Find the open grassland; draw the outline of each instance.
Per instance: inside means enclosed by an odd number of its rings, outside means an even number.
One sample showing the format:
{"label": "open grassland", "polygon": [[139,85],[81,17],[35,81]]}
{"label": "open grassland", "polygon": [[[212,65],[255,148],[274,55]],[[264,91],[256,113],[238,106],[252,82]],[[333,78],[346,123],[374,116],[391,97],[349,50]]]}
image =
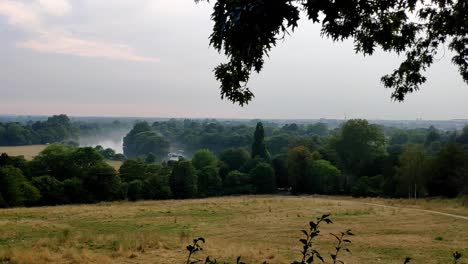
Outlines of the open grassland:
{"label": "open grassland", "polygon": [[6,153],[10,156],[24,156],[25,159],[30,160],[31,160],[47,147],[47,145],[28,145],[26,146],[0,146],[0,153]]}
{"label": "open grassland", "polygon": [[[47,145],[28,145],[26,146],[0,146],[0,154],[2,153],[6,153],[11,156],[23,156],[27,160],[31,160],[47,147]],[[122,161],[106,160],[106,162],[114,168],[114,169],[119,170],[119,169],[123,162]]]}
{"label": "open grassland", "polygon": [[[371,200],[333,197],[293,196],[242,196],[206,199],[107,203],[89,205],[10,209],[0,210],[0,259],[7,263],[185,263],[186,254],[185,247],[193,237],[202,236],[207,239],[205,250],[196,254],[201,258],[207,255],[232,263],[238,254],[248,263],[260,263],[265,260],[269,263],[288,263],[299,258],[301,229],[306,228],[309,220],[326,213],[331,213],[334,224],[323,226],[317,245],[324,256],[332,252],[334,240],[328,233],[351,229],[357,235],[352,237],[351,254],[343,253],[344,261],[351,264],[374,263],[403,263],[405,255],[412,257],[415,263],[427,264],[433,263],[448,264],[453,251],[458,250],[468,257],[468,220],[436,214],[410,208],[422,208],[415,204],[408,209],[376,206],[368,203],[387,204],[390,200],[375,199]],[[458,206],[456,202],[447,202],[445,208],[467,215],[468,209]],[[395,200],[393,206],[406,206],[404,201]],[[466,257],[462,263],[468,263]]]}

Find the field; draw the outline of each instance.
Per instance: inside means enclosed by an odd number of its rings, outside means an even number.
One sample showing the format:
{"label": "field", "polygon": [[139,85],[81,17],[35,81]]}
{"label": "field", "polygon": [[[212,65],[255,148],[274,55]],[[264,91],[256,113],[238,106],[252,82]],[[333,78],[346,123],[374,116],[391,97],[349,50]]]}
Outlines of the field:
{"label": "field", "polygon": [[[412,263],[436,263],[445,264],[450,263],[451,252],[458,250],[468,257],[468,220],[421,210],[432,209],[462,215],[468,215],[468,209],[451,200],[425,201],[416,204],[397,200],[343,198],[339,197],[289,196],[240,196],[205,199],[106,203],[87,205],[10,209],[0,210],[0,262],[11,263],[186,263],[185,247],[193,237],[202,236],[206,238],[205,249],[196,255],[202,258],[207,255],[232,263],[239,254],[246,263],[288,263],[299,258],[301,230],[307,227],[309,221],[322,214],[331,213],[334,224],[324,225],[317,246],[324,256],[332,252],[334,240],[328,233],[351,229],[356,235],[352,239],[351,254],[345,252],[341,255],[347,264],[375,263],[403,263],[405,256],[413,257]],[[467,257],[461,263],[468,263]],[[389,205],[384,207],[375,204]]]}
{"label": "field", "polygon": [[[31,160],[36,156],[44,149],[48,146],[46,145],[29,145],[27,146],[16,146],[10,147],[4,146],[0,146],[0,153],[6,153],[11,156],[24,156],[26,160]],[[115,169],[118,170],[122,164],[122,161],[105,160],[110,165]]]}

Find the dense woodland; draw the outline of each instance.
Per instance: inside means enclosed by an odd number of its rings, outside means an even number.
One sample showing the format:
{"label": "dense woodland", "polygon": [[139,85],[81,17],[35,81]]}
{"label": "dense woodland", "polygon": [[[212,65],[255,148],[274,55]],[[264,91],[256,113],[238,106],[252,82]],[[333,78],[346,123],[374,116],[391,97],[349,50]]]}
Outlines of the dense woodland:
{"label": "dense woodland", "polygon": [[[102,201],[206,197],[224,195],[288,192],[295,194],[331,194],[361,196],[405,197],[414,198],[433,196],[454,197],[468,194],[468,126],[461,131],[441,131],[432,127],[427,129],[400,129],[378,126],[359,119],[349,120],[338,128],[330,130],[325,123],[303,125],[291,124],[282,125],[258,122],[254,125],[211,121],[173,120],[152,123],[138,122],[123,140],[126,159],[118,172],[104,161],[117,154],[99,147],[82,147],[60,144],[51,144],[31,161],[2,154],[0,158],[0,203],[2,207],[91,203]],[[165,161],[164,157],[171,148],[179,148],[195,152],[190,158],[183,158],[178,161]]]}

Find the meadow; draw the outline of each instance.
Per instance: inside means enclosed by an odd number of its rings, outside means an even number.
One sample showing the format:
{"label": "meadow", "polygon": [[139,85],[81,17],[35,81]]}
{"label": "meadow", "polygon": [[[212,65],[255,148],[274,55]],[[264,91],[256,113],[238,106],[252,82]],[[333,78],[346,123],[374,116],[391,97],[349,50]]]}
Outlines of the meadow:
{"label": "meadow", "polygon": [[[25,146],[0,146],[0,154],[2,153],[6,153],[11,156],[23,156],[27,160],[31,160],[47,147],[47,145],[27,145]],[[123,162],[121,161],[110,160],[105,161],[115,169],[118,171]]]}
{"label": "meadow", "polygon": [[[450,263],[451,253],[457,250],[468,256],[468,220],[421,210],[428,209],[468,216],[468,209],[455,200],[435,200],[415,202],[400,200],[370,199],[357,199],[342,197],[310,196],[245,196],[182,200],[100,203],[93,205],[78,205],[32,208],[0,209],[0,263],[101,263],[186,263],[186,247],[194,237],[202,236],[207,240],[203,251],[196,254],[201,259],[209,255],[232,264],[239,254],[246,263],[290,263],[294,260],[299,260],[301,229],[307,229],[309,221],[323,214],[330,213],[334,224],[322,226],[322,235],[317,239],[317,248],[326,256],[333,251],[335,241],[329,234],[349,229],[353,230],[351,253],[342,253],[342,259],[348,264],[367,263],[402,263],[406,255],[413,259],[412,263]],[[467,257],[460,263],[468,263]],[[392,206],[384,207],[377,204]]]}

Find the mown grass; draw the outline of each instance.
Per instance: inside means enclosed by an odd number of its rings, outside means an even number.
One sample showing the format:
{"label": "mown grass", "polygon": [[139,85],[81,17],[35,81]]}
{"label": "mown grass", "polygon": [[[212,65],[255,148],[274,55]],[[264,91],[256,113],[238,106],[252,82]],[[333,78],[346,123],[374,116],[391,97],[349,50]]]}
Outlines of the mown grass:
{"label": "mown grass", "polygon": [[[351,246],[352,254],[343,254],[346,263],[402,263],[405,256],[413,257],[415,263],[450,263],[451,252],[458,250],[468,257],[468,239],[467,235],[468,221],[414,210],[377,207],[365,204],[366,200],[332,197],[294,196],[242,196],[218,198],[185,200],[104,203],[93,205],[81,205],[0,210],[0,263],[24,263],[183,263],[185,256],[185,247],[193,237],[202,236],[208,240],[201,256],[208,254],[224,261],[233,261],[239,254],[247,263],[260,263],[265,260],[271,263],[289,263],[299,256],[301,229],[307,227],[308,221],[324,213],[331,213],[335,224],[324,226],[318,245],[324,256],[332,252],[334,240],[328,233],[351,228],[356,235]],[[385,203],[389,201],[381,199],[372,202]],[[442,241],[434,238],[443,237]]]}

